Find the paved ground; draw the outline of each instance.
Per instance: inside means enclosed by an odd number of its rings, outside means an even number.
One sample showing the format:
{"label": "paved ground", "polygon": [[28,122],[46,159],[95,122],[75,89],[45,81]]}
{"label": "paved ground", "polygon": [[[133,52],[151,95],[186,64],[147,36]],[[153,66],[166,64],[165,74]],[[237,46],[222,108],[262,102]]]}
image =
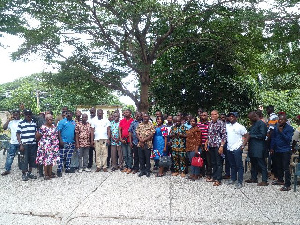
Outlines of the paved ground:
{"label": "paved ground", "polygon": [[[242,189],[238,190],[226,185],[214,187],[202,179],[194,182],[178,177],[165,176],[159,179],[152,174],[150,178],[144,177],[140,178],[136,175],[131,174],[127,175],[120,172],[97,173],[93,172],[87,173],[63,174],[63,178],[56,178],[46,182],[42,178],[25,182],[21,181],[21,175],[16,166],[16,159],[11,174],[5,177],[0,177],[0,224],[31,224],[43,225],[70,224],[78,225],[89,224],[109,225],[120,224],[163,225],[168,224],[172,225],[213,224],[300,224],[300,186],[296,192],[280,192],[278,186],[258,187],[254,184],[246,184]],[[0,164],[3,168],[5,159],[1,151],[0,158]],[[245,177],[250,177],[248,172]]]}

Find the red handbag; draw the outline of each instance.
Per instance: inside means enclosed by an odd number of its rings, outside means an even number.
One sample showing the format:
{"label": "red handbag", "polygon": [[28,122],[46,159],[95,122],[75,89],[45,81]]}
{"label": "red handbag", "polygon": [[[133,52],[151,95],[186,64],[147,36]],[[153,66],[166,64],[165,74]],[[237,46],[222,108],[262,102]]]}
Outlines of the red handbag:
{"label": "red handbag", "polygon": [[191,165],[197,167],[203,167],[203,160],[199,154],[195,154],[195,155],[192,159]]}

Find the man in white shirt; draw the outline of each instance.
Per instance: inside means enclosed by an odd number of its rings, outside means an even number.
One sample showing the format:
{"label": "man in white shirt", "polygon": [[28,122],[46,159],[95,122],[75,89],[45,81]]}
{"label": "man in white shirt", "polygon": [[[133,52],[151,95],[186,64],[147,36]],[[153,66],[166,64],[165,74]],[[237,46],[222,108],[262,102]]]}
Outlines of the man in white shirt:
{"label": "man in white shirt", "polygon": [[226,116],[229,117],[229,122],[231,123],[226,124],[227,140],[227,150],[228,148],[227,156],[229,160],[231,169],[231,180],[227,183],[230,184],[234,184],[236,183],[236,188],[238,189],[242,188],[243,176],[244,170],[242,158],[242,154],[245,144],[245,140],[247,140],[246,135],[248,135],[246,128],[242,125],[237,122],[237,118],[238,116],[236,112],[231,112]]}
{"label": "man in white shirt", "polygon": [[96,154],[96,164],[97,168],[95,172],[100,172],[102,168],[104,172],[107,172],[107,159],[108,153],[107,146],[110,142],[110,136],[109,138],[110,130],[110,122],[107,118],[103,118],[103,110],[98,108],[97,113],[97,119],[93,119],[93,121],[91,125],[94,130],[94,143]]}
{"label": "man in white shirt", "polygon": [[3,176],[8,175],[10,172],[13,161],[16,154],[19,149],[19,143],[17,139],[16,133],[18,128],[18,125],[21,120],[20,119],[20,112],[17,110],[12,112],[12,117],[8,119],[6,123],[3,125],[3,129],[5,130],[9,129],[11,133],[11,137],[9,151],[8,149],[7,156],[5,166],[5,171],[2,173],[0,174]]}

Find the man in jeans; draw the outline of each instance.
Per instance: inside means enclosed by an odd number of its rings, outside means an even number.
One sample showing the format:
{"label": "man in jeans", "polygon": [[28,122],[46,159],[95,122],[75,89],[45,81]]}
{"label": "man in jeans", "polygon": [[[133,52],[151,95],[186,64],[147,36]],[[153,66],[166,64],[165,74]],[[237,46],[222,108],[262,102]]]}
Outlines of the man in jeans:
{"label": "man in jeans", "polygon": [[27,182],[28,178],[33,179],[37,179],[37,177],[36,176],[32,174],[32,168],[36,166],[35,162],[37,154],[37,147],[36,140],[35,136],[37,131],[37,124],[33,121],[32,117],[32,113],[31,110],[26,109],[28,110],[24,110],[24,114],[25,118],[23,121],[19,122],[18,128],[16,133],[18,142],[20,146],[20,158],[21,163],[20,164],[20,168],[22,171],[22,180]]}
{"label": "man in jeans", "polygon": [[139,157],[137,143],[138,145],[138,140],[136,132],[136,129],[142,120],[142,116],[140,112],[135,112],[135,121],[132,122],[129,129],[130,142],[130,146],[133,150],[134,160],[133,170],[133,174],[137,173],[139,170]]}
{"label": "man in jeans", "polygon": [[[247,137],[247,132],[246,128],[237,122],[237,113],[235,112],[230,112],[227,116],[229,119],[229,123],[226,124],[227,140],[227,158],[228,156],[231,172],[231,180],[227,184],[231,185],[236,183],[236,188],[238,189],[242,188],[243,177],[244,169],[243,165],[242,154],[245,144],[246,143],[243,143],[243,138],[245,138],[244,140],[247,140],[246,135]],[[235,182],[238,181],[237,183]]]}
{"label": "man in jeans", "polygon": [[[271,151],[270,149],[271,154],[276,153],[275,158],[278,180],[273,182],[272,185],[285,185],[279,190],[284,191],[288,191],[292,188],[290,188],[291,183],[290,164],[291,155],[292,153],[290,143],[291,143],[294,130],[291,126],[287,124],[287,119],[285,114],[281,114],[279,117],[279,120],[272,133],[271,140]],[[284,174],[285,175],[285,179],[283,181],[283,179]]]}
{"label": "man in jeans", "polygon": [[127,172],[127,174],[131,173],[132,169],[132,150],[130,146],[129,134],[129,130],[130,126],[133,121],[133,120],[131,117],[131,110],[128,109],[124,111],[124,118],[120,121],[119,128],[119,136],[121,139],[121,146],[124,160],[125,164],[125,168],[121,171],[123,172]]}
{"label": "man in jeans", "polygon": [[226,128],[225,123],[220,120],[219,119],[219,114],[217,110],[213,110],[211,113],[211,121],[209,125],[208,134],[208,138],[205,145],[205,150],[210,152],[211,159],[211,163],[213,171],[211,179],[206,179],[207,182],[214,182],[213,186],[217,186],[221,185],[222,175],[222,159],[221,155],[223,154],[223,147],[226,141],[227,137],[226,132]]}
{"label": "man in jeans", "polygon": [[0,175],[4,176],[9,174],[11,169],[11,166],[13,162],[14,158],[16,154],[19,149],[19,143],[17,139],[16,133],[18,128],[19,122],[21,122],[20,117],[20,113],[17,109],[16,111],[13,111],[12,115],[3,126],[4,131],[5,130],[9,129],[11,132],[11,137],[9,151],[8,149],[7,156],[5,166],[5,171]]}

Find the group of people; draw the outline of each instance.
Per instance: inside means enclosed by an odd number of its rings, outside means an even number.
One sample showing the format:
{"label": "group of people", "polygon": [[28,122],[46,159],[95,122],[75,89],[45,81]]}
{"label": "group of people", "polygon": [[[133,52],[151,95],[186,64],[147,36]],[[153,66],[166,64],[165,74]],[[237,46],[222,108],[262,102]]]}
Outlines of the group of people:
{"label": "group of people", "polygon": [[[20,120],[20,111],[14,111],[11,118],[2,127],[11,131],[11,142],[6,161],[5,170],[1,175],[9,175],[15,155],[19,152],[19,167],[22,172],[22,180],[37,179],[37,176],[32,173],[32,168],[38,167],[39,175],[48,180],[57,176],[61,177],[63,173],[90,172],[95,158],[96,164],[95,172],[108,172],[109,167],[112,171],[119,170],[128,174],[136,174],[149,177],[151,173],[151,157],[154,161],[153,171],[157,171],[156,176],[161,177],[165,175],[167,170],[171,170],[171,175],[185,177],[189,174],[188,178],[194,181],[203,177],[214,186],[222,185],[222,179],[229,179],[225,184],[234,186],[238,189],[243,187],[244,177],[243,150],[247,146],[251,164],[251,178],[244,182],[249,183],[255,183],[259,186],[268,186],[268,173],[267,158],[270,158],[274,179],[271,185],[282,185],[280,191],[289,191],[291,184],[291,178],[289,165],[292,151],[291,141],[295,130],[289,125],[285,114],[275,115],[273,106],[269,106],[267,110],[269,117],[265,122],[260,111],[254,111],[247,114],[251,124],[249,129],[237,122],[238,113],[234,112],[219,115],[217,109],[210,112],[210,120],[207,112],[199,108],[197,117],[180,113],[175,116],[164,116],[159,110],[155,114],[154,122],[146,112],[135,112],[133,119],[131,110],[127,109],[121,113],[117,110],[105,117],[102,109],[91,108],[88,115],[77,110],[73,120],[73,113],[64,106],[61,116],[54,121],[52,111],[45,112],[42,121],[34,118],[30,110],[24,110],[24,120]],[[192,163],[194,157],[203,159],[203,166],[199,167]],[[162,163],[162,158],[169,158],[171,163],[170,168]],[[258,182],[258,172],[262,173],[262,181]],[[56,174],[52,171],[52,167],[57,164]],[[225,162],[225,175],[222,173]]]}

